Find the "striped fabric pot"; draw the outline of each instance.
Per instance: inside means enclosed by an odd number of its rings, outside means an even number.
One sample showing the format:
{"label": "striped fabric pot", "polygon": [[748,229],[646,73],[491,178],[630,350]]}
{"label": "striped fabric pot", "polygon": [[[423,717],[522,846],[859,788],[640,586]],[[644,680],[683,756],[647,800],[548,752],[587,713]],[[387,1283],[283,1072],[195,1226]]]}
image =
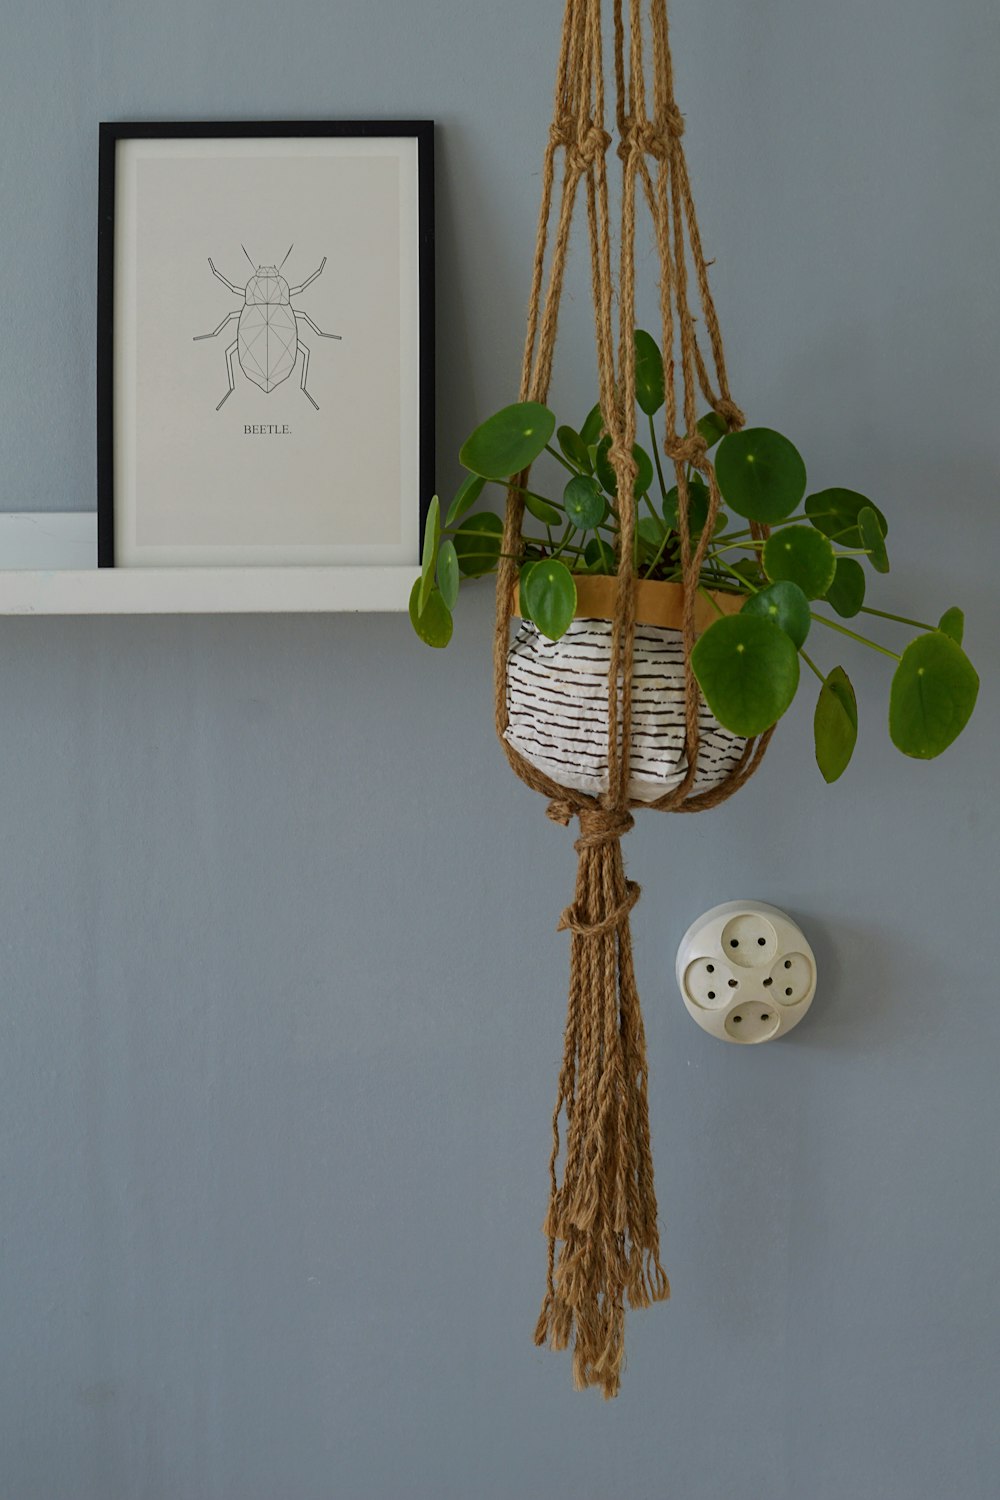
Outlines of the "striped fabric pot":
{"label": "striped fabric pot", "polygon": [[[612,626],[606,618],[577,618],[558,642],[545,638],[530,621],[521,621],[509,649],[507,698],[508,722],[505,738],[528,762],[564,787],[596,795],[608,789],[608,682]],[[635,628],[630,796],[637,801],[652,802],[680,784],[686,774],[683,639],[678,629],[640,623]],[[722,727],[699,694],[699,750],[694,791],[706,791],[723,781],[738,763],[747,741]]]}

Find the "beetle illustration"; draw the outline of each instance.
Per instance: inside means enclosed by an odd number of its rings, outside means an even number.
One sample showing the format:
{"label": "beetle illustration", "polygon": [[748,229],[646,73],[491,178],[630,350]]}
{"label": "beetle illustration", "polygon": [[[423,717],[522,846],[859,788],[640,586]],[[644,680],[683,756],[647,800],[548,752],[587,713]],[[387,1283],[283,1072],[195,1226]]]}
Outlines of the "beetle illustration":
{"label": "beetle illustration", "polygon": [[[245,300],[242,308],[230,312],[212,333],[194,336],[194,341],[217,337],[232,320],[238,320],[237,337],[225,351],[229,388],[215,410],[220,410],[235,388],[234,356],[248,379],[267,394],[286,380],[294,369],[299,351],[302,355],[300,388],[317,411],[319,407],[307,388],[310,350],[298,335],[298,320],[303,320],[319,337],[339,340],[342,336],[323,332],[308,314],[293,307],[290,301],[306,289],[323,271],[327,260],[324,256],[317,270],[297,287],[291,287],[279,273],[294,246],[290,246],[280,266],[258,266],[244,287],[236,286],[218,270],[209,256],[208,263],[212,272],[231,292]],[[254,263],[245,249],[240,245],[252,268]]]}

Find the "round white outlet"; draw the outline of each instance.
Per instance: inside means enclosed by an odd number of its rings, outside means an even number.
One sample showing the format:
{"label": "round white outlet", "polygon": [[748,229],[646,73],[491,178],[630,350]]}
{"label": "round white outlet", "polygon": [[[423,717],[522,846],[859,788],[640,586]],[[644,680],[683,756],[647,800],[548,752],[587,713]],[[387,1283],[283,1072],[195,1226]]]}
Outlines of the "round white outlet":
{"label": "round white outlet", "polygon": [[737,901],[715,906],[690,926],[679,946],[676,964],[677,980],[686,1009],[704,1030],[721,1039],[745,1045],[767,1041],[789,1032],[802,1018],[812,1002],[816,984],[815,958],[809,943],[796,923],[781,910],[761,902]]}

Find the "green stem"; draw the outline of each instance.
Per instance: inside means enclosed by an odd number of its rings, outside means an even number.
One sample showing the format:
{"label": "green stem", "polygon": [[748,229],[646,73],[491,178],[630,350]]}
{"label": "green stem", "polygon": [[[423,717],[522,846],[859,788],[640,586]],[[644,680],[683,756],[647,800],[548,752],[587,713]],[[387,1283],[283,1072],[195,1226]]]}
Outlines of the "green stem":
{"label": "green stem", "polygon": [[648,419],[649,429],[657,476],[662,498],[665,503],[667,492],[660,457],[658,440],[656,434],[653,416],[649,414]]}
{"label": "green stem", "polygon": [[898,654],[845,627],[814,612],[811,612],[811,618],[817,622],[882,654],[898,662],[902,659]]}
{"label": "green stem", "polygon": [[861,612],[907,625],[920,629],[930,631],[937,628],[923,622],[865,606],[861,606]]}
{"label": "green stem", "polygon": [[800,646],[799,654],[814,673],[823,685],[826,680],[823,674],[818,668],[806,652]]}
{"label": "green stem", "polygon": [[553,457],[572,475],[577,476],[580,472],[575,468],[555,449],[550,445],[547,444],[544,451]]}

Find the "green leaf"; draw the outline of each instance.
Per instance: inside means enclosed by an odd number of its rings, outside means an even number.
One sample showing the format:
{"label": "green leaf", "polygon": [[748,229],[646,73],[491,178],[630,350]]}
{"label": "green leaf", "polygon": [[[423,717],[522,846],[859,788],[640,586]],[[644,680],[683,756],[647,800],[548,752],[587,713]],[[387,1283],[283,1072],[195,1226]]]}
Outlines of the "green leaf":
{"label": "green leaf", "polygon": [[480,496],[484,488],[486,481],[478,475],[468,474],[462,482],[452,502],[446,517],[445,525],[450,529],[473,506]]}
{"label": "green leaf", "polygon": [[784,713],[794,697],[800,675],[797,650],[787,634],[772,620],[742,613],[718,619],[703,633],[692,650],[692,665],[707,702],[720,723],[734,733],[749,737],[762,733]]}
{"label": "green leaf", "polygon": [[573,429],[566,425],[558,427],[556,435],[559,445],[567,461],[583,473],[591,473],[592,465],[588,447],[581,436]]}
{"label": "green leaf", "polygon": [[441,535],[439,498],[435,494],[430,503],[425,524],[422,555],[422,564],[418,607],[420,614],[425,610],[433,583]]}
{"label": "green leaf", "polygon": [[723,496],[730,508],[745,518],[765,523],[772,523],[786,518],[801,501],[806,485],[806,471],[802,458],[792,443],[777,432],[764,428],[753,428],[725,435],[715,457],[716,476]]}
{"label": "green leaf", "polygon": [[637,525],[637,533],[639,540],[639,554],[642,562],[651,561],[660,550],[669,530],[663,521],[658,517],[647,514],[639,518]]}
{"label": "green leaf", "polygon": [[480,512],[466,518],[460,525],[454,535],[454,544],[461,572],[468,577],[479,576],[492,570],[495,566],[499,557],[503,530],[503,520],[496,514],[489,512]]}
{"label": "green leaf", "polygon": [[617,561],[613,547],[601,537],[594,537],[587,545],[584,552],[584,558],[591,572],[603,575],[614,575],[617,570]]}
{"label": "green leaf", "polygon": [[519,612],[522,618],[527,620],[531,618],[525,595],[525,582],[531,570],[536,564],[536,560],[521,565],[519,572]]}
{"label": "green leaf", "polygon": [[588,476],[575,476],[568,481],[563,494],[563,504],[567,516],[579,530],[586,530],[601,524],[607,513],[607,504],[595,480]]}
{"label": "green leaf", "polygon": [[904,754],[921,759],[934,758],[950,745],[966,725],[975,707],[979,685],[978,675],[960,646],[946,634],[936,630],[920,635],[906,647],[894,674],[890,692],[889,727],[892,741]]}
{"label": "green leaf", "polygon": [[[688,482],[688,530],[691,537],[699,536],[705,525],[708,514],[710,495],[708,487],[699,478],[693,477]],[[663,503],[663,515],[668,526],[675,531],[680,532],[679,494],[678,487],[674,486],[668,492]]]}
{"label": "green leaf", "polygon": [[866,587],[866,576],[860,563],[854,558],[838,557],[833,581],[828,588],[824,597],[838,615],[844,618],[851,618],[859,612],[864,602]]}
{"label": "green leaf", "polygon": [[507,406],[489,418],[472,433],[460,450],[459,459],[464,467],[486,479],[505,479],[516,475],[530,466],[548,444],[555,427],[555,417],[549,409],[537,402],[524,402]]}
{"label": "green leaf", "polygon": [[809,599],[823,598],[834,579],[836,570],[836,560],[830,540],[821,533],[806,525],[794,525],[782,528],[767,539],[762,550],[762,562],[765,574],[771,582],[788,580],[797,584]]}
{"label": "green leaf", "polygon": [[876,511],[870,506],[864,506],[858,514],[858,527],[862,546],[868,550],[868,559],[875,570],[881,573],[889,573],[890,567],[883,534]]}
{"label": "green leaf", "polygon": [[710,449],[728,433],[729,429],[724,419],[713,410],[705,414],[697,423],[697,430]]}
{"label": "green leaf", "polygon": [[595,404],[588,414],[580,430],[580,436],[588,449],[598,442],[604,431],[604,422],[602,412],[599,404]]}
{"label": "green leaf", "polygon": [[562,561],[548,557],[533,564],[523,581],[523,597],[531,618],[541,633],[552,640],[558,640],[565,632],[573,618],[576,607],[576,585],[572,574]]}
{"label": "green leaf", "polygon": [[772,584],[751,596],[744,605],[741,613],[761,616],[772,619],[789,637],[797,649],[805,643],[811,624],[809,601],[800,587],[794,582],[784,580]]}
{"label": "green leaf", "polygon": [[858,725],[857,705],[853,687],[844,669],[838,665],[827,676],[821,688],[814,716],[814,734],[816,761],[827,784],[836,781],[843,773],[850,761],[857,741]]}
{"label": "green leaf", "polygon": [[525,509],[536,519],[548,527],[561,525],[562,520],[560,513],[552,504],[541,497],[528,492],[522,492],[522,497]]}
{"label": "green leaf", "polygon": [[963,611],[957,607],[951,607],[942,615],[937,628],[955,642],[958,646],[962,646],[965,619]]}
{"label": "green leaf", "polygon": [[863,495],[847,489],[831,488],[807,497],[804,508],[812,524],[837,544],[848,549],[860,548],[863,544],[858,526],[858,518],[862,509],[871,508],[877,516],[883,537],[887,534],[888,524],[882,512]]}
{"label": "green leaf", "polygon": [[460,573],[457,554],[453,541],[446,537],[441,543],[438,555],[437,570],[437,582],[444,602],[449,610],[453,610],[458,599],[460,580]]}
{"label": "green leaf", "polygon": [[423,611],[419,607],[419,597],[421,582],[419,576],[414,582],[409,601],[409,614],[412,625],[419,638],[432,647],[443,648],[447,646],[452,636],[453,624],[451,613],[446,605],[438,588],[432,588]]}
{"label": "green leaf", "polygon": [[[595,473],[604,490],[613,499],[617,499],[617,478],[609,457],[611,437],[607,434],[598,445],[595,457]],[[654,474],[652,460],[642,447],[636,442],[632,451],[637,467],[637,473],[634,486],[634,496],[638,497],[647,492],[652,484]]]}
{"label": "green leaf", "polygon": [[636,395],[638,405],[647,416],[654,416],[664,404],[665,389],[663,359],[655,339],[645,331],[636,328],[634,335]]}

